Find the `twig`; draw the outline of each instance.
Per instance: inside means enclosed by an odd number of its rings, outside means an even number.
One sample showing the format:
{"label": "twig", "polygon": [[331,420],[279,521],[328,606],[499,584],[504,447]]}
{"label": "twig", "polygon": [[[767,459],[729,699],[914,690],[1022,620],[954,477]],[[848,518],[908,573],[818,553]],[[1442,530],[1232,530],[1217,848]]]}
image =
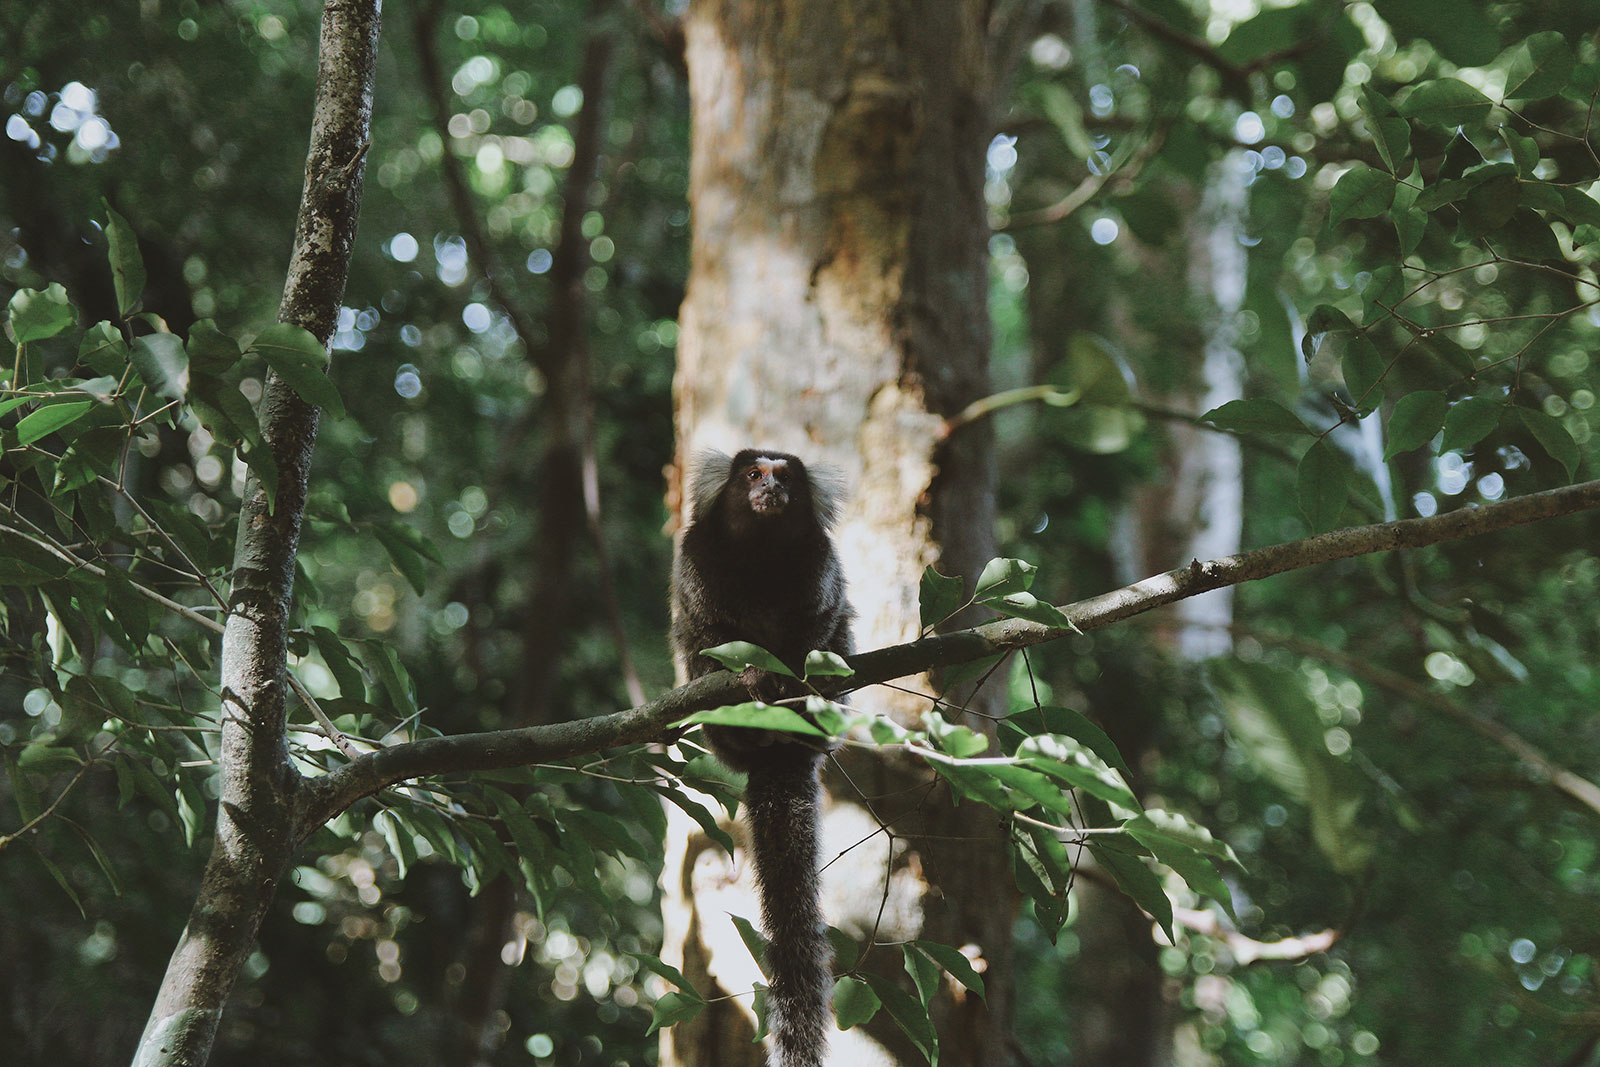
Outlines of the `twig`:
{"label": "twig", "polygon": [[[35,536],[24,531],[0,523],[0,534],[9,534],[20,538],[41,548],[72,566],[97,577],[106,577],[106,569],[80,558],[46,538]],[[132,589],[140,595],[197,624],[215,633],[221,634],[224,629],[223,623],[203,615],[191,608],[178,603],[147,587],[124,576]]]}
{"label": "twig", "polygon": [[347,759],[355,760],[360,754],[360,750],[356,749],[342,732],[338,730],[314,698],[300,681],[292,672],[288,672],[288,679],[291,687],[317,721],[328,738]]}

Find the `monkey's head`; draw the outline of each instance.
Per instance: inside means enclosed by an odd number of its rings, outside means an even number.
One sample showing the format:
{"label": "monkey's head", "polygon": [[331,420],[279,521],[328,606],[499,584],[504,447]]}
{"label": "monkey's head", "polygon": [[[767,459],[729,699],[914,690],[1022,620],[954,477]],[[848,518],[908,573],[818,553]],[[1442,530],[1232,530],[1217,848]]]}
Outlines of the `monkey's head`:
{"label": "monkey's head", "polygon": [[826,477],[817,480],[798,457],[785,453],[746,448],[731,458],[715,451],[699,456],[690,483],[696,521],[718,512],[730,531],[740,533],[826,530],[834,521],[837,494]]}

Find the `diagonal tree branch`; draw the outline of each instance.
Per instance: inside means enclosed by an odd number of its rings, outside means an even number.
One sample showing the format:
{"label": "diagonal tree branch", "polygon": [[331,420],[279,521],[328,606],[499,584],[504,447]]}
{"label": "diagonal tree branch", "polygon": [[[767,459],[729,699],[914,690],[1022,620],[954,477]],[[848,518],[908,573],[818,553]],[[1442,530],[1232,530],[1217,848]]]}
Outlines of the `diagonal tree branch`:
{"label": "diagonal tree branch", "polygon": [[[618,745],[658,740],[672,725],[691,713],[749,698],[734,674],[719,671],[627,711],[545,726],[428,739],[371,752],[308,785],[308,798],[299,832],[304,837],[352,803],[397,781],[445,773],[510,767],[563,759]],[[1337,560],[1452,541],[1600,507],[1600,479],[1434,516],[1339,530],[1206,562],[1198,562],[1062,607],[1078,631],[1094,630],[1207,591]],[[856,672],[847,687],[857,688],[1060,639],[1075,630],[1010,618],[849,657]]]}

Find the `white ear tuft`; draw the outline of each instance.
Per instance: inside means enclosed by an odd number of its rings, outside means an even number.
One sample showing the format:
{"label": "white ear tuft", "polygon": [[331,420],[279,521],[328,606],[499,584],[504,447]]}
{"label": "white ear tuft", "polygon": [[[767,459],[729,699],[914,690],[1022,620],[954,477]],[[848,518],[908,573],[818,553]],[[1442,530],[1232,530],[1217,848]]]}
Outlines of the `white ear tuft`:
{"label": "white ear tuft", "polygon": [[687,501],[690,506],[689,520],[695,520],[710,510],[729,477],[732,459],[729,455],[712,449],[707,449],[696,454],[689,466],[687,485],[688,492]]}
{"label": "white ear tuft", "polygon": [[829,465],[806,466],[814,509],[818,522],[826,529],[831,530],[838,520],[846,494],[846,480],[841,471]]}

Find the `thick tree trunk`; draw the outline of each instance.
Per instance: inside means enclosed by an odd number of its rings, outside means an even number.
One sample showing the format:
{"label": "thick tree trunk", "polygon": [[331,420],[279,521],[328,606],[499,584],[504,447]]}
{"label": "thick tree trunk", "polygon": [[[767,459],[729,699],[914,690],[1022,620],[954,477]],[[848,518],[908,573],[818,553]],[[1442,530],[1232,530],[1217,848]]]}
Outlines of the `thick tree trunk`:
{"label": "thick tree trunk", "polygon": [[[839,468],[852,486],[839,536],[862,650],[909,639],[916,634],[918,581],[925,566],[972,576],[991,554],[992,482],[987,435],[980,428],[944,440],[943,420],[988,389],[987,228],[982,190],[989,129],[985,4],[974,0],[840,2],[821,0],[775,5],[706,0],[691,5],[685,28],[694,126],[690,193],[695,229],[689,293],[683,309],[676,398],[681,462],[708,445],[730,452],[751,444],[789,451]],[[921,937],[981,946],[990,987],[987,1009],[974,998],[941,1006],[942,1063],[1003,1064],[1012,901],[1004,849],[989,818],[970,826],[941,789],[906,791],[928,774],[887,760],[849,758],[850,776],[826,774],[834,796],[824,833],[824,911],[833,924],[864,940]],[[744,862],[730,867],[694,827],[674,822],[666,876],[667,954],[706,992],[746,993],[758,977],[726,914],[756,915]],[[663,1038],[665,1064],[760,1064],[746,995]],[[832,1037],[835,1063],[911,1062],[915,1056],[885,1019],[868,1029]],[[925,695],[876,690],[858,695],[856,701],[914,723],[930,708]],[[897,971],[899,951],[879,949],[871,959]],[[895,831],[846,851],[892,817]],[[960,856],[947,855],[940,840],[961,840]],[[974,706],[992,712],[995,700],[985,693]],[[887,881],[890,907],[878,912]]]}
{"label": "thick tree trunk", "polygon": [[[234,579],[222,649],[221,793],[214,842],[198,896],[162,982],[135,1059],[139,1067],[204,1064],[209,1056],[225,1002],[255,939],[262,918],[305,828],[299,816],[299,777],[290,764],[285,738],[287,633],[296,553],[318,414],[275,374],[268,376],[260,416],[261,431],[279,469],[276,499],[271,505],[253,477],[248,487],[236,544]],[[323,16],[316,106],[302,202],[279,320],[307,328],[326,344],[333,331],[344,292],[359,210],[369,127],[380,9],[379,0],[329,0]]]}

